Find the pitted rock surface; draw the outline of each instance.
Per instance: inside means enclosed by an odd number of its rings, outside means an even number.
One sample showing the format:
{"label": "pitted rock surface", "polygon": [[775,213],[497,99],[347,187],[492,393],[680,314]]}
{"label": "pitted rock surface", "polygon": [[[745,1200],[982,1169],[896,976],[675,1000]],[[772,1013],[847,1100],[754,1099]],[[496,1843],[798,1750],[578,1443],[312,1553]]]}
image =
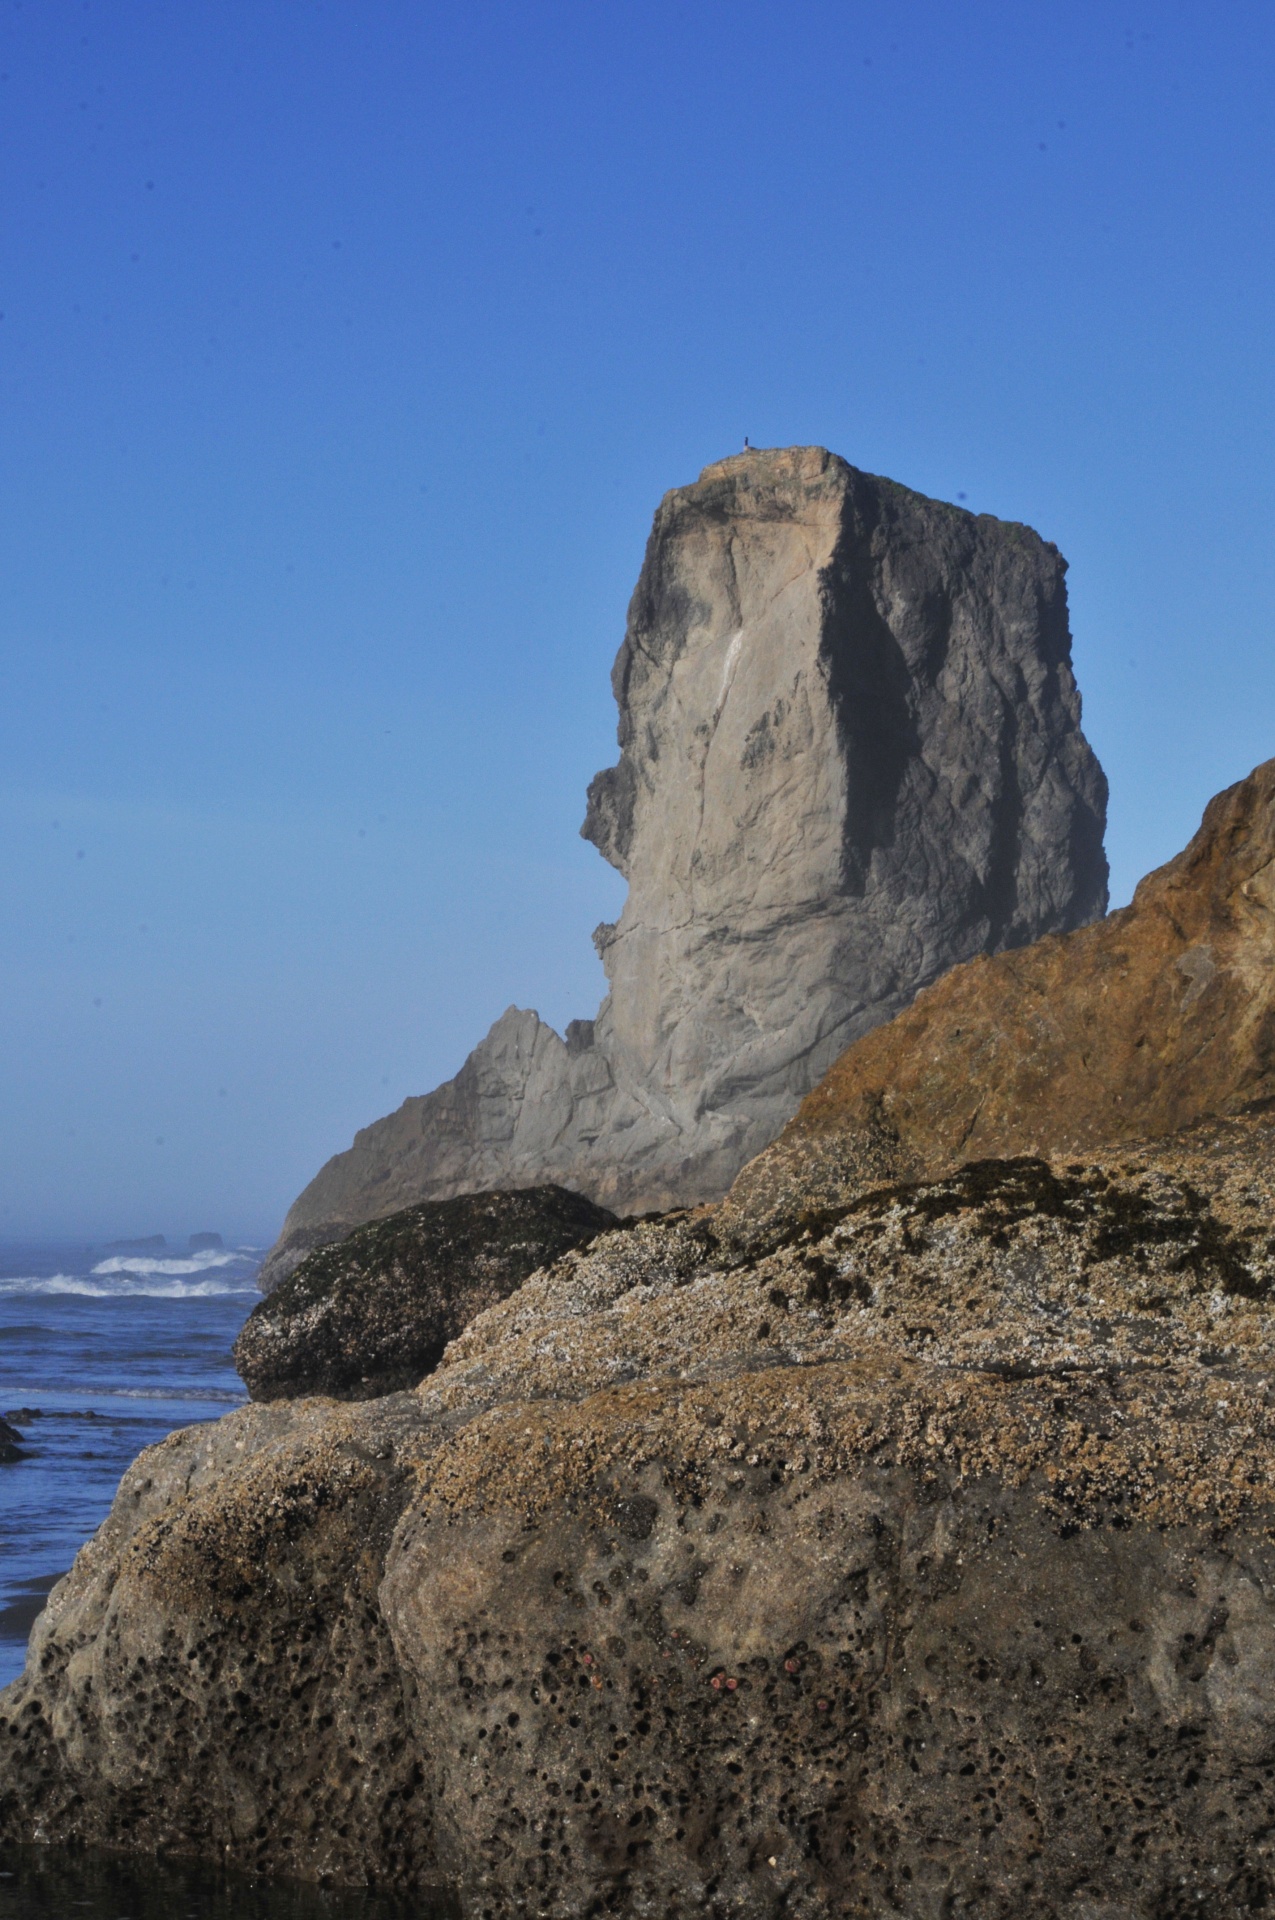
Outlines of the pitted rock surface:
{"label": "pitted rock surface", "polygon": [[78,1837],[143,1853],[168,1850],[246,1869],[360,1884],[367,1876],[429,1886],[436,1874],[429,1796],[410,1734],[401,1676],[375,1595],[386,1547],[406,1488],[402,1463],[424,1423],[414,1398],[398,1396],[354,1408],[316,1400],[281,1408],[248,1407],[214,1423],[185,1429],[142,1453],[122,1481],[111,1513],[51,1596],[32,1633],[28,1667],[35,1689],[16,1682],[1,1706],[0,1833],[58,1845]]}
{"label": "pitted rock surface", "polygon": [[1201,1119],[1275,1099],[1275,760],[1210,801],[1198,832],[1184,851],[1141,882],[1130,907],[1066,936],[1045,939],[1025,951],[975,959],[924,991],[904,1015],[848,1048],[773,1145],[742,1171],[718,1217],[719,1232],[738,1246],[760,1247],[798,1222],[892,1179],[929,1179],[979,1157],[1090,1150],[1098,1143],[1172,1133]]}
{"label": "pitted rock surface", "polygon": [[596,932],[610,989],[596,1020],[573,1022],[563,1039],[532,1012],[510,1008],[450,1082],[370,1127],[324,1167],[294,1205],[262,1279],[270,1287],[312,1247],[412,1203],[477,1189],[561,1182],[620,1212],[641,1212],[720,1197],[742,1164],[768,1143],[846,1045],[890,1017],[954,963],[1084,924],[1106,907],[1105,781],[1083,735],[1070,655],[1063,559],[1031,530],[924,498],[815,447],[750,453],[707,468],[697,483],[667,494],[657,514],[614,672],[621,759],[592,783],[584,832],[630,883],[620,921]]}
{"label": "pitted rock surface", "polygon": [[344,1240],[311,1253],[248,1317],[235,1343],[234,1361],[254,1400],[322,1394],[344,1399],[369,1399],[414,1386],[437,1365],[447,1345],[477,1314],[515,1290],[534,1271],[618,1223],[613,1214],[560,1187],[545,1187],[505,1193],[477,1193],[420,1205],[358,1229]]}
{"label": "pitted rock surface", "polygon": [[943,1181],[880,1188],[759,1257],[732,1256],[707,1209],[599,1236],[475,1319],[420,1390],[354,1406],[315,1399],[244,1409],[141,1455],[112,1512],[36,1625],[26,1675],[0,1698],[0,1835],[166,1849],[264,1870],[420,1889],[457,1886],[467,1915],[874,1916],[1040,1920],[1249,1914],[1275,1899],[1271,1775],[1275,1750],[1275,1127],[1253,1115],[1071,1161],[1033,1157],[971,1164]]}

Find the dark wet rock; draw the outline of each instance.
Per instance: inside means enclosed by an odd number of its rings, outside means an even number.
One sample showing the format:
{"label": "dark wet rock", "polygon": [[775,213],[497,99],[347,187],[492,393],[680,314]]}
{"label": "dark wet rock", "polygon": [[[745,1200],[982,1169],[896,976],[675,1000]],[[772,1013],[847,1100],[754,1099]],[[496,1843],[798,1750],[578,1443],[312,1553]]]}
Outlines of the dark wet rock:
{"label": "dark wet rock", "polygon": [[15,1462],[24,1457],[22,1452],[23,1434],[0,1417],[0,1464]]}
{"label": "dark wet rock", "polygon": [[447,1344],[479,1313],[515,1290],[533,1272],[617,1223],[614,1215],[564,1188],[549,1186],[516,1191],[476,1193],[419,1205],[359,1229],[340,1242],[311,1253],[250,1315],[235,1344],[234,1360],[254,1400],[270,1400],[314,1393],[363,1400],[415,1385],[437,1365]]}
{"label": "dark wet rock", "polygon": [[47,1846],[7,1846],[0,1854],[0,1912],[6,1920],[157,1920],[456,1920],[452,1902],[414,1899],[409,1908],[392,1896],[382,1896],[370,1889],[318,1888],[294,1881],[267,1880],[197,1861],[126,1855],[103,1848],[73,1849]]}
{"label": "dark wet rock", "polygon": [[558,1181],[626,1214],[712,1200],[776,1133],[846,1045],[892,1016],[952,964],[1083,924],[1105,910],[1105,780],[1080,728],[1061,555],[1031,529],[928,499],[813,447],[751,452],[713,465],[659,506],[614,672],[620,757],[591,783],[583,832],[629,882],[623,913],[595,934],[610,988],[599,1014],[558,1034],[530,1010],[508,1008],[451,1081],[366,1128],[321,1170],[295,1203],[261,1276],[267,1290],[313,1245],[408,1204],[469,1190]]}

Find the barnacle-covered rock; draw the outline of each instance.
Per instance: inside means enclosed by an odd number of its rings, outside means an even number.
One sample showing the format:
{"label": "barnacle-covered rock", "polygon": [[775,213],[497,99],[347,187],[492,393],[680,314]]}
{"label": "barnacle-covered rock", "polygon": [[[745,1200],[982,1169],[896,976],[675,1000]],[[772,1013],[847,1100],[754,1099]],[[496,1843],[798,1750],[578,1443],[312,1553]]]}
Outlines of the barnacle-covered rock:
{"label": "barnacle-covered rock", "polygon": [[1275,1744],[1275,1128],[1259,1114],[1072,1160],[1024,1155],[873,1190],[759,1255],[738,1257],[705,1209],[606,1233],[536,1274],[468,1326],[418,1391],[352,1405],[312,1398],[249,1408],[144,1453],[35,1630],[26,1675],[0,1699],[0,1832],[197,1854],[263,1870],[423,1889],[452,1884],[469,1913],[794,1916],[975,1913],[996,1920],[1207,1911],[1230,1920],[1275,1897],[1268,1803]]}
{"label": "barnacle-covered rock", "polygon": [[577,1194],[552,1186],[508,1192],[477,1193],[423,1204],[362,1227],[338,1243],[315,1250],[250,1314],[235,1343],[234,1360],[254,1399],[267,1400],[315,1393],[363,1400],[414,1386],[437,1365],[447,1345],[478,1313],[516,1289],[531,1272],[616,1223],[615,1216]]}

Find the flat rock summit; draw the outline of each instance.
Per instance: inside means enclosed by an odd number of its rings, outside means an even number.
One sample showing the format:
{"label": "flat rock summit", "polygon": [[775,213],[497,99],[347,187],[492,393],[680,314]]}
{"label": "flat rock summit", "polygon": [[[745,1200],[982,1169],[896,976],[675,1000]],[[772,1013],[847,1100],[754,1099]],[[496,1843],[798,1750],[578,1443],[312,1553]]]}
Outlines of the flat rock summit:
{"label": "flat rock summit", "polygon": [[562,1038],[533,1012],[509,1008],[451,1081],[365,1129],[321,1170],[292,1207],[261,1284],[272,1287],[310,1250],[405,1207],[472,1191],[558,1183],[622,1214],[718,1199],[745,1161],[769,1143],[847,1044],[893,1016],[954,963],[1084,925],[1106,908],[1105,779],[1080,729],[1061,555],[1030,529],[928,499],[815,447],[751,452],[714,464],[659,505],[612,679],[619,712],[619,762],[592,781],[583,833],[629,882],[621,919],[594,934],[610,985],[597,1019],[573,1022]]}

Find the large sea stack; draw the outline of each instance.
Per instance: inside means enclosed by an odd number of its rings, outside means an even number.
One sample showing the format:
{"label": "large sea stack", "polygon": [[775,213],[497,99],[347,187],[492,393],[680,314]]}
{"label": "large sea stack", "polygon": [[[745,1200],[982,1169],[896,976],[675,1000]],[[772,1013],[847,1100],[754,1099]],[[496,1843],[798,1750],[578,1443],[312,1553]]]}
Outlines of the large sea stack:
{"label": "large sea stack", "polygon": [[593,780],[583,832],[630,883],[621,919],[596,931],[610,989],[596,1020],[573,1022],[563,1039],[533,1012],[509,1008],[451,1081],[365,1129],[321,1170],[292,1207],[262,1281],[273,1286],[312,1248],[412,1204],[474,1190],[559,1183],[621,1213],[717,1199],[746,1160],[768,1144],[847,1044],[894,1015],[952,964],[1082,925],[1106,908],[1105,779],[1083,735],[1071,666],[1063,558],[1031,529],[930,500],[814,447],[748,453],[707,467],[696,484],[670,492],[659,506],[612,679],[619,711],[620,762]]}

